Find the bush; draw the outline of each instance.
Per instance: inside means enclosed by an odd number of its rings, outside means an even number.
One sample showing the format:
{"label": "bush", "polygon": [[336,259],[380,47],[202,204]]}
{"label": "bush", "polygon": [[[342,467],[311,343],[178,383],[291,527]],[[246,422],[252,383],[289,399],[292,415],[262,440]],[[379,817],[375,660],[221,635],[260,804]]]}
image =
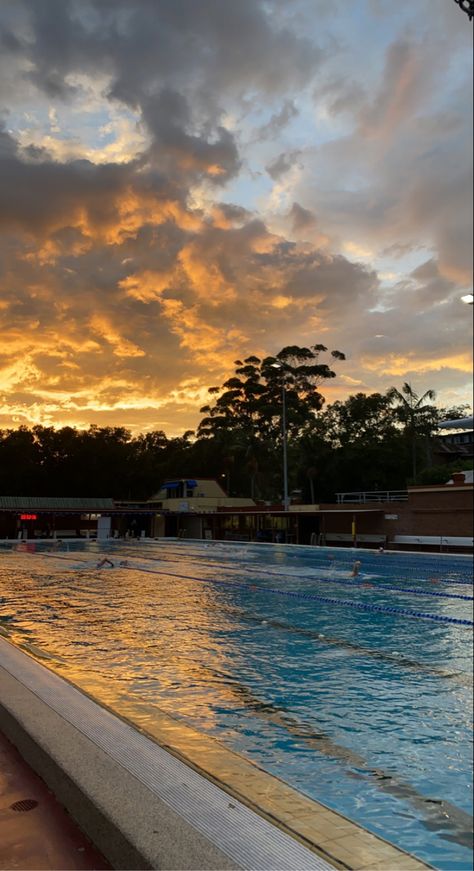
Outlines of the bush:
{"label": "bush", "polygon": [[473,462],[464,460],[461,462],[457,462],[449,464],[432,466],[433,467],[423,470],[417,477],[416,484],[445,484],[451,479],[453,472],[462,471],[466,471],[473,468]]}

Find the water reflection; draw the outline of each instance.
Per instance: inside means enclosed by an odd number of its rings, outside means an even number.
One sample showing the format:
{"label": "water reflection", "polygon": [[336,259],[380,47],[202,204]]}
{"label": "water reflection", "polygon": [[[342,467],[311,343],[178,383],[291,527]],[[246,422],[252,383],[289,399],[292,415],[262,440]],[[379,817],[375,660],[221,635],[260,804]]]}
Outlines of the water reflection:
{"label": "water reflection", "polygon": [[[221,739],[304,791],[396,840],[396,831],[390,834],[395,815],[406,814],[401,845],[428,858],[452,856],[445,844],[434,847],[423,840],[426,822],[433,826],[449,808],[451,850],[461,849],[468,800],[469,687],[464,685],[472,635],[457,627],[402,620],[397,616],[357,613],[332,606],[268,595],[276,581],[259,574],[259,564],[269,568],[270,551],[245,553],[222,549],[159,547],[138,552],[137,548],[117,547],[115,560],[128,559],[129,566],[97,570],[97,550],[46,555],[24,551],[2,555],[0,563],[0,629],[35,654],[49,656],[48,665],[112,708],[125,709],[143,723],[151,719],[154,705]],[[287,589],[307,590],[312,566],[279,548],[272,571],[281,572]],[[251,586],[245,589],[210,582],[238,577]],[[429,607],[443,613],[445,602],[434,599]],[[429,797],[443,802],[427,811]],[[354,792],[354,778],[363,784]],[[346,596],[344,589],[331,595]]]}

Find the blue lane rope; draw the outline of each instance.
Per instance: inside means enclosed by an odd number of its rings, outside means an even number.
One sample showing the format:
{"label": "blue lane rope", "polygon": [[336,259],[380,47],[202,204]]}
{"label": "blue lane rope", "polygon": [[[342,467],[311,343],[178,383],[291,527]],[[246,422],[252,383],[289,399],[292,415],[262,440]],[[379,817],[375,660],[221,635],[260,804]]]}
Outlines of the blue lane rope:
{"label": "blue lane rope", "polygon": [[[465,595],[431,590],[425,590],[418,588],[410,588],[398,587],[379,583],[374,579],[373,585],[374,590],[381,589],[392,591],[424,596],[431,596],[468,601],[474,601],[474,597]],[[307,580],[315,582],[328,583],[337,583],[356,587],[360,587],[364,582],[364,573],[360,573],[359,577],[359,581],[347,579],[333,578],[323,578],[310,575],[296,575],[291,577],[291,580]],[[200,564],[209,566],[214,568],[218,565],[232,571],[239,571],[241,567],[223,565],[222,563],[206,562],[200,560]],[[264,574],[287,579],[287,576],[280,572],[276,572],[258,567],[258,574]],[[172,560],[165,560],[156,557],[144,556],[147,561],[165,562],[175,562]],[[372,583],[372,579],[370,578],[365,582]]]}
{"label": "blue lane rope", "polygon": [[[472,571],[466,571],[464,566],[460,566],[458,570],[450,568],[459,577],[455,578],[443,577],[439,560],[433,565],[421,555],[417,555],[417,565],[401,560],[399,553],[386,552],[382,555],[369,553],[359,550],[354,550],[351,556],[345,555],[344,559],[338,552],[337,565],[350,569],[355,558],[364,558],[364,564],[376,575],[381,566],[390,572],[395,568],[403,571],[404,575],[398,574],[392,577],[398,581],[411,580],[406,575],[416,575],[412,580],[421,581],[428,580],[432,578],[420,578],[419,573],[421,569],[434,578],[440,583],[451,585],[452,584],[473,585],[473,576]],[[327,568],[327,555],[315,554],[314,568]],[[183,555],[178,551],[172,551],[169,545],[165,545],[164,550],[169,554]],[[203,553],[191,552],[191,557],[200,557]],[[452,555],[454,561],[457,555]],[[226,541],[226,546],[230,545]]]}
{"label": "blue lane rope", "polygon": [[419,619],[425,619],[437,622],[463,626],[474,627],[474,622],[469,620],[454,618],[443,615],[433,615],[422,612],[418,612],[407,609],[388,607],[355,602],[351,600],[344,600],[335,598],[284,590],[278,590],[271,588],[259,588],[254,584],[250,584],[203,578],[195,576],[189,576],[168,572],[140,567],[127,566],[122,568],[189,580],[246,589],[250,589],[255,592],[271,593],[283,596],[346,606],[361,610],[393,614],[397,616],[407,616]]}
{"label": "blue lane rope", "polygon": [[[303,575],[297,576],[293,579],[316,580],[325,583],[336,583],[358,587],[366,583],[371,584],[375,590],[383,589],[386,590],[424,596],[431,596],[468,601],[474,601],[474,597],[465,595],[445,593],[439,591],[425,590],[414,588],[406,588],[377,583],[377,581],[370,578],[364,581],[364,573],[359,573],[360,581],[354,581],[341,579],[325,578],[315,578]],[[280,575],[275,572],[265,571],[265,574],[270,574],[276,576]]]}
{"label": "blue lane rope", "polygon": [[[249,584],[182,575],[164,571],[131,566],[122,566],[122,568],[184,579],[194,580],[199,582],[219,584],[234,587],[274,593],[274,594],[332,604],[341,604],[361,610],[373,611],[413,617],[420,619],[426,619],[450,624],[474,627],[473,621],[449,617],[445,615],[433,615],[422,612],[416,612],[409,609],[405,609],[359,603],[353,601],[321,596],[314,594],[268,588],[257,588],[255,584]],[[72,561],[70,557],[58,556],[61,560]],[[42,554],[49,556],[58,558],[56,554]],[[267,574],[278,574],[266,571]]]}
{"label": "blue lane rope", "polygon": [[[296,575],[291,577],[292,582],[299,579],[327,583],[335,583],[359,587],[365,583],[371,583],[375,591],[381,589],[418,595],[458,599],[468,601],[474,601],[474,597],[465,595],[446,593],[438,591],[399,587],[383,584],[379,584],[374,578],[373,582],[371,578],[364,580],[364,573],[359,574],[360,581],[330,578],[319,578],[309,575]],[[284,578],[288,577],[282,573],[258,568],[259,574],[263,574]]]}

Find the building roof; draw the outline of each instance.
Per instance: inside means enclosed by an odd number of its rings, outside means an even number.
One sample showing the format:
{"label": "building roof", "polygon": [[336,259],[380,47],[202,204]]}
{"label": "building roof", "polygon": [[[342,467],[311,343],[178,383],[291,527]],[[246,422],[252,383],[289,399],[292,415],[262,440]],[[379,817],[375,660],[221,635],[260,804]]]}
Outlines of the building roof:
{"label": "building roof", "polygon": [[[467,484],[473,484],[474,482],[474,477],[473,470],[461,470],[461,473],[464,474],[464,483]],[[454,483],[453,478],[451,478],[447,483],[447,485],[451,485]]]}
{"label": "building roof", "polygon": [[20,496],[0,496],[0,509],[13,510],[39,510],[81,510],[85,512],[113,509],[114,505],[112,498],[94,497],[75,498],[67,497],[42,497]]}
{"label": "building roof", "polygon": [[474,427],[474,420],[473,415],[469,417],[441,422],[439,425],[439,429],[451,429],[472,430]]}

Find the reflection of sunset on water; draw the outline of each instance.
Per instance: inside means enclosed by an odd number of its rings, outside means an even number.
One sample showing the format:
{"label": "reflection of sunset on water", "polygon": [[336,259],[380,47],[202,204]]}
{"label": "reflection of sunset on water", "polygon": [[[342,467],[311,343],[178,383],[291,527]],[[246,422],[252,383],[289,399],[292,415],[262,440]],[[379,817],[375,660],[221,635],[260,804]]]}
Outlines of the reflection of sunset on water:
{"label": "reflection of sunset on water", "polygon": [[[184,581],[175,584],[168,578],[151,577],[138,572],[119,570],[98,572],[91,567],[75,573],[64,564],[52,575],[50,564],[41,565],[31,556],[18,564],[16,555],[10,559],[15,564],[24,608],[19,611],[9,629],[16,643],[27,644],[35,655],[46,654],[48,666],[112,708],[120,699],[139,703],[145,698],[157,702],[162,709],[200,720],[205,728],[215,723],[213,708],[224,700],[231,701],[234,695],[226,689],[226,681],[232,679],[228,671],[233,655],[231,633],[234,628],[232,604],[226,603],[226,593],[213,588]],[[5,558],[3,564],[6,569],[10,560]]]}
{"label": "reflection of sunset on water", "polygon": [[[54,544],[28,541],[3,546],[0,563],[0,631],[6,638],[194,766],[244,792],[249,780],[236,753],[246,757],[257,789],[266,788],[258,779],[259,768],[313,799],[320,800],[414,852],[421,849],[427,857],[464,857],[469,820],[468,787],[471,729],[472,661],[471,564],[463,555],[443,555],[442,591],[430,584],[437,555],[364,553],[364,583],[349,577],[354,555],[342,547],[336,565],[328,565],[328,549],[163,539],[158,540],[66,541],[59,553]],[[433,835],[434,825],[443,833],[448,818],[450,840]],[[398,825],[400,812],[413,822],[403,832]],[[435,779],[427,785],[426,770],[435,772]],[[434,789],[442,804],[430,802]],[[448,731],[456,740],[444,740]]]}

